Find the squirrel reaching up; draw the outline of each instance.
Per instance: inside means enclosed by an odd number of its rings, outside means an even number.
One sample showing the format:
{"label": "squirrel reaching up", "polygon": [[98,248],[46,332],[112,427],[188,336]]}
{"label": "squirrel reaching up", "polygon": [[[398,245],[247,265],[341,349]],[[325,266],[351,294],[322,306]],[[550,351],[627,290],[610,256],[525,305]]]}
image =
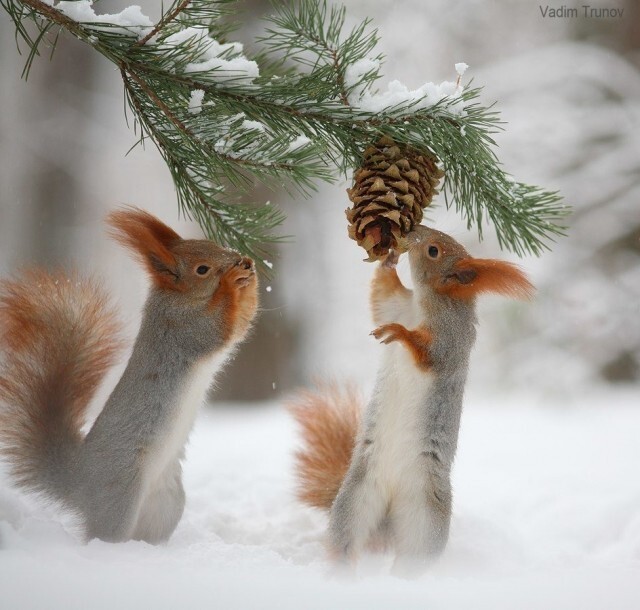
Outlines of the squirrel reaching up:
{"label": "squirrel reaching up", "polygon": [[211,380],[249,330],[257,308],[257,281],[253,260],[204,240],[186,240],[156,218],[137,208],[124,208],[108,216],[111,235],[134,254],[146,268],[152,283],[144,308],[142,324],[125,371],[86,437],[81,432],[88,404],[119,350],[118,324],[105,294],[94,281],[83,281],[72,275],[34,270],[0,283],[0,345],[4,353],[0,381],[0,453],[8,462],[10,473],[21,487],[38,492],[63,504],[79,516],[87,539],[97,538],[114,543],[134,539],[156,544],[168,540],[180,520],[185,502],[181,464],[188,435]]}
{"label": "squirrel reaching up", "polygon": [[342,394],[334,389],[317,393],[309,392],[292,401],[288,407],[301,426],[305,445],[296,457],[300,499],[307,504],[330,511],[329,540],[331,554],[340,561],[353,561],[364,548],[381,545],[395,548],[394,571],[402,575],[425,566],[442,552],[448,539],[452,498],[450,475],[456,449],[469,358],[476,334],[476,295],[487,291],[517,298],[529,298],[534,288],[518,268],[506,262],[472,258],[459,243],[444,233],[421,226],[408,235],[410,268],[414,289],[409,291],[401,282],[394,267],[398,258],[393,252],[377,267],[372,284],[371,301],[375,329],[371,334],[387,346],[372,397],[362,417],[360,402],[352,391]]}

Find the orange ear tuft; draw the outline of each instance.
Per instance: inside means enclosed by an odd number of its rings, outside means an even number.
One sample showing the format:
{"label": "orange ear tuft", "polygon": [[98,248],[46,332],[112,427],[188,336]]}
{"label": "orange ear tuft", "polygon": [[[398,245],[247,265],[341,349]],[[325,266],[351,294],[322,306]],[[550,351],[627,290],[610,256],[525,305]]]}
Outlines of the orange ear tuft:
{"label": "orange ear tuft", "polygon": [[175,283],[178,278],[177,261],[172,251],[173,246],[183,240],[178,234],[151,214],[134,207],[128,207],[110,213],[106,221],[110,226],[110,236],[137,255],[146,268],[156,284],[165,287],[175,287]]}
{"label": "orange ear tuft", "polygon": [[481,293],[492,292],[513,298],[526,300],[532,298],[535,289],[520,268],[513,264],[508,262],[490,259],[478,259],[469,257],[461,260],[455,265],[452,273],[441,286],[439,291],[453,298],[464,299],[470,299]]}

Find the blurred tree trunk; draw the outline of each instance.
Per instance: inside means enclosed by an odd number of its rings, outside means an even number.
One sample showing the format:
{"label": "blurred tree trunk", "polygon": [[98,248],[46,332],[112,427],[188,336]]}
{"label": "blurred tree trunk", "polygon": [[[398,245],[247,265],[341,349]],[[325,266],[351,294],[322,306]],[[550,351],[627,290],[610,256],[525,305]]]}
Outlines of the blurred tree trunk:
{"label": "blurred tree trunk", "polygon": [[95,53],[87,52],[77,41],[63,36],[57,46],[54,61],[48,61],[47,50],[34,62],[28,83],[20,80],[21,57],[17,57],[11,24],[6,20],[0,28],[3,37],[0,65],[2,69],[3,109],[13,108],[0,124],[0,151],[3,161],[1,201],[3,231],[2,259],[53,266],[72,261],[74,247],[67,228],[74,224],[78,207],[83,204],[83,191],[80,173],[85,162],[83,142],[87,136],[87,118],[91,104],[90,90],[95,70]]}
{"label": "blurred tree trunk", "polygon": [[67,125],[72,128],[73,139],[70,143],[64,133],[60,138],[56,132],[48,134],[59,154],[42,160],[36,165],[33,181],[28,180],[32,195],[30,208],[32,233],[31,240],[34,245],[34,257],[41,262],[74,260],[74,244],[67,239],[69,232],[66,228],[75,223],[78,211],[86,202],[82,200],[84,194],[79,174],[84,163],[83,142],[88,136],[88,117],[91,105],[90,93],[96,68],[97,55],[89,51],[68,36],[57,45],[55,61],[41,66],[43,77],[39,84],[40,98],[51,103],[68,107],[70,114]]}
{"label": "blurred tree trunk", "polygon": [[[237,356],[224,373],[224,379],[211,395],[214,401],[240,400],[245,401],[259,401],[272,399],[301,383],[300,370],[294,365],[301,360],[299,356],[302,349],[297,313],[285,310],[282,305],[284,301],[282,285],[291,279],[283,277],[276,260],[273,279],[269,280],[261,277],[260,300],[261,310],[251,337],[239,350]],[[262,18],[273,9],[270,4],[259,0],[248,0],[242,3],[241,28],[233,38],[244,42],[248,53],[256,50],[252,42],[260,31]],[[271,200],[286,209],[287,204],[295,205],[282,189],[272,192],[258,185],[253,194],[253,201]],[[291,256],[292,248],[285,245],[277,249],[280,256]]]}

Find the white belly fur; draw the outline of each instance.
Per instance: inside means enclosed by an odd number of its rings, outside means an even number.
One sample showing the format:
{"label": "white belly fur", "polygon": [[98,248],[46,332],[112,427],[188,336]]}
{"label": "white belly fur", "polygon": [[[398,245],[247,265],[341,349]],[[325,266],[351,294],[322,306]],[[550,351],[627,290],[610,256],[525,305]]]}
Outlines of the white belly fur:
{"label": "white belly fur", "polygon": [[380,390],[378,415],[376,422],[372,448],[372,465],[376,477],[383,486],[395,489],[399,486],[410,485],[413,478],[410,474],[420,466],[420,455],[423,445],[421,441],[427,432],[424,428],[426,401],[433,382],[431,374],[418,371],[402,346],[393,346],[394,354],[389,355],[389,369]]}
{"label": "white belly fur", "polygon": [[[428,432],[425,428],[425,412],[434,377],[431,373],[419,370],[407,349],[399,343],[393,343],[388,346],[382,365],[384,373],[383,380],[379,387],[378,408],[370,457],[371,473],[386,493],[393,494],[403,489],[410,492],[416,483],[413,473],[417,474],[423,463],[420,455],[424,445],[422,440]],[[415,328],[424,322],[417,312],[411,312],[403,322],[409,328]]]}
{"label": "white belly fur", "polygon": [[175,403],[163,434],[161,434],[157,444],[152,450],[147,463],[148,467],[145,477],[151,489],[155,484],[162,485],[162,473],[178,459],[182,457],[184,449],[199,409],[206,397],[207,391],[213,382],[215,375],[230,355],[231,350],[227,349],[197,363],[176,393]]}

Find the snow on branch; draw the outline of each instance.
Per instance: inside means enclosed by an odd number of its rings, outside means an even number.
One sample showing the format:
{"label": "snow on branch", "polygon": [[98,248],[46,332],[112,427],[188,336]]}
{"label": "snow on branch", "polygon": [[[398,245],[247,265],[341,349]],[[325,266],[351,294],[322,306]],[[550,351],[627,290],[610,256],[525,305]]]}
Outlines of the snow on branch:
{"label": "snow on branch", "polygon": [[222,17],[237,10],[236,0],[174,0],[156,25],[135,5],[115,14],[96,14],[91,1],[0,0],[16,25],[18,35],[29,47],[25,75],[44,40],[55,45],[54,35],[61,27],[90,45],[120,69],[129,106],[140,129],[140,141],[150,138],[162,153],[174,180],[181,209],[200,223],[209,236],[261,260],[266,259],[266,244],[277,240],[275,229],[284,217],[273,205],[238,206],[235,195],[251,192],[255,179],[308,194],[317,180],[333,180],[338,172],[348,175],[360,164],[363,150],[384,133],[399,143],[437,156],[445,171],[444,204],[455,207],[481,235],[487,220],[494,225],[501,244],[519,254],[540,253],[554,236],[563,233],[561,222],[566,212],[557,194],[516,182],[505,174],[497,159],[491,134],[502,127],[497,113],[479,104],[479,91],[461,83],[467,64],[455,63],[456,82],[427,83],[413,90],[395,79],[382,91],[376,89],[384,57],[376,53],[377,33],[366,20],[347,31],[343,6],[328,6],[325,0],[302,0],[294,5],[278,5],[258,43],[262,48],[259,57],[249,58],[240,42],[228,41],[229,29]]}
{"label": "snow on branch", "polygon": [[71,19],[90,29],[98,31],[108,28],[113,33],[129,35],[134,35],[141,39],[152,30],[153,26],[151,19],[142,13],[140,6],[134,5],[128,7],[116,14],[96,14],[93,8],[93,0],[61,1],[54,5],[53,0],[43,0],[45,4],[49,5]]}

